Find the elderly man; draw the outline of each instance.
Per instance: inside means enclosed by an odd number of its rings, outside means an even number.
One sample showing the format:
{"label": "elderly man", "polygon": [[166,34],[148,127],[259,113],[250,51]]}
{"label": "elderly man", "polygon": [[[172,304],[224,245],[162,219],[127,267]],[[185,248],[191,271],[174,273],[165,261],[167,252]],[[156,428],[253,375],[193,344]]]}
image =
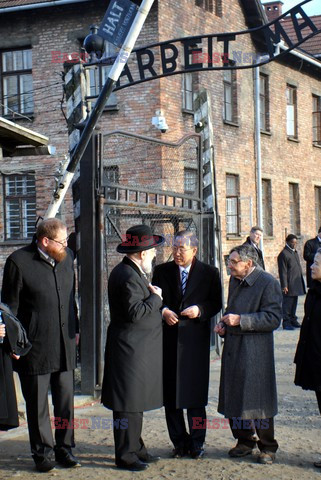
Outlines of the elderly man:
{"label": "elderly man", "polygon": [[[202,262],[196,258],[198,241],[194,233],[189,231],[181,231],[175,236],[173,248],[173,261],[157,266],[154,273],[153,282],[162,288],[164,300],[162,312],[164,323],[163,333],[164,337],[164,353],[163,357],[164,373],[164,400],[167,425],[170,437],[174,445],[173,457],[179,458],[188,454],[195,459],[203,458],[204,452],[204,445],[206,430],[206,407],[208,400],[210,337],[210,319],[221,310],[221,284],[218,269]],[[189,428],[189,433],[187,433],[183,412],[186,408]]]}
{"label": "elderly man", "polygon": [[112,270],[108,284],[108,292],[110,311],[110,323],[107,335],[105,369],[102,390],[102,404],[113,411],[115,451],[115,462],[118,468],[131,471],[141,471],[146,469],[150,463],[160,459],[148,453],[141,437],[144,411],[160,408],[163,404],[162,383],[162,323],[160,310],[162,303],[162,294],[161,289],[150,284],[146,275],[151,273],[153,260],[156,253],[155,247],[164,244],[164,237],[153,235],[149,225],[137,225],[128,229],[124,241],[116,247],[118,252],[126,254],[121,263]]}
{"label": "elderly man", "polygon": [[[260,451],[258,462],[264,464],[271,464],[274,460],[278,445],[274,437],[274,425],[273,418],[277,413],[277,398],[274,359],[273,330],[277,329],[280,324],[282,313],[282,296],[279,282],[257,265],[257,255],[253,247],[245,245],[233,248],[230,252],[228,262],[231,274],[227,307],[225,313],[220,322],[215,328],[216,332],[225,337],[222,360],[218,411],[229,419],[232,434],[237,441],[237,445],[228,452],[231,457],[242,457],[251,453],[256,444]],[[257,442],[254,436],[255,432],[259,438]]]}
{"label": "elderly man", "polygon": [[[26,331],[32,346],[30,352],[16,363],[15,368],[19,374],[23,395],[25,399],[31,452],[38,472],[47,472],[53,469],[52,453],[55,452],[55,460],[63,467],[67,468],[81,466],[73,455],[74,439],[73,421],[74,415],[74,369],[76,365],[76,343],[77,315],[75,301],[73,255],[67,247],[68,238],[66,225],[58,219],[50,218],[40,223],[37,228],[36,242],[15,251],[8,257],[4,270],[2,293],[2,299],[19,319]],[[52,434],[48,401],[49,386],[51,390],[55,417],[55,446]]]}
{"label": "elderly man", "polygon": [[263,253],[259,247],[259,245],[260,241],[263,236],[263,231],[261,227],[257,226],[253,226],[250,231],[250,235],[247,238],[243,245],[249,245],[253,246],[256,250],[256,251],[258,258],[257,262],[260,267],[265,270],[265,266],[264,262]]}
{"label": "elderly man", "polygon": [[300,328],[301,326],[297,319],[296,312],[298,300],[298,296],[304,295],[306,291],[300,261],[296,248],[297,242],[297,237],[293,234],[289,234],[286,238],[286,244],[284,248],[277,257],[280,282],[283,295],[282,309],[283,311],[283,329],[288,330],[294,330],[294,328]]}
{"label": "elderly man", "polygon": [[305,243],[304,248],[303,256],[305,261],[306,261],[306,272],[307,286],[309,289],[312,285],[311,271],[311,267],[314,261],[314,257],[318,249],[321,248],[321,225],[318,230],[318,233],[316,237],[312,239],[310,239]]}

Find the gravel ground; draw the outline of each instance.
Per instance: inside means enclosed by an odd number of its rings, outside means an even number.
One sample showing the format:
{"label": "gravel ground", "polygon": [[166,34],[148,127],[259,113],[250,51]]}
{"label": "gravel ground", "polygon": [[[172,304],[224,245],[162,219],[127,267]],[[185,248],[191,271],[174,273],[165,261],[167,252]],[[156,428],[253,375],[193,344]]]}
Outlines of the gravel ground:
{"label": "gravel ground", "polygon": [[[6,433],[0,432],[0,479],[15,479],[20,477],[26,480],[31,480],[40,475],[44,478],[68,479],[72,480],[101,479],[127,480],[138,476],[143,480],[157,480],[164,479],[191,480],[207,479],[224,480],[299,480],[321,479],[321,471],[313,467],[313,462],[321,459],[321,418],[319,414],[314,392],[306,392],[293,385],[294,371],[293,359],[299,332],[279,329],[275,333],[275,348],[279,403],[279,413],[275,420],[276,437],[280,445],[275,463],[271,465],[260,465],[256,463],[257,451],[242,459],[230,459],[226,453],[235,443],[233,438],[223,419],[216,412],[219,380],[220,360],[212,356],[211,367],[210,397],[207,411],[209,420],[216,418],[220,425],[219,429],[209,429],[207,433],[206,455],[202,460],[182,459],[171,459],[170,454],[172,447],[168,438],[163,409],[145,413],[143,438],[151,453],[161,456],[159,463],[150,466],[144,473],[132,473],[118,470],[114,465],[113,435],[110,428],[111,412],[87,398],[76,397],[76,403],[88,402],[76,408],[75,418],[90,428],[78,428],[75,433],[77,445],[74,453],[79,457],[83,467],[68,470],[57,467],[49,473],[36,473],[29,451],[28,437],[25,420],[17,430]],[[302,312],[302,300],[299,311]]]}

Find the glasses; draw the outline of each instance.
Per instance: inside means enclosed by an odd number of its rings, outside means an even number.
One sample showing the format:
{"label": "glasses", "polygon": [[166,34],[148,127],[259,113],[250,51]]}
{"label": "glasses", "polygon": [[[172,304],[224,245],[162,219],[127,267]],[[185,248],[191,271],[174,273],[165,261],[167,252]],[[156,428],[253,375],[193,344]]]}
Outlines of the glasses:
{"label": "glasses", "polygon": [[49,240],[59,244],[62,246],[65,246],[67,244],[69,237],[69,236],[67,237],[63,240],[62,241],[58,241],[54,239],[47,237],[48,239]]}
{"label": "glasses", "polygon": [[228,259],[227,261],[227,265],[228,264],[235,266],[239,263],[243,261],[241,260]]}

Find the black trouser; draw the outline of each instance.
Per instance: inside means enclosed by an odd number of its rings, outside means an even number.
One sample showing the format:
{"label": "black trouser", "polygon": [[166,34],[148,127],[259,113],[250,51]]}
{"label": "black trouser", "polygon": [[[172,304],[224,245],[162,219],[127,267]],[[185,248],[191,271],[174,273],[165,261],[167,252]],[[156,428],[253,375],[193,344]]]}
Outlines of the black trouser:
{"label": "black trouser", "polygon": [[115,458],[116,465],[121,461],[129,465],[138,460],[138,459],[144,461],[147,455],[147,451],[141,437],[143,420],[143,412],[123,412],[113,411],[114,426]]}
{"label": "black trouser", "polygon": [[317,399],[320,415],[321,413],[321,391],[317,391],[315,392],[316,394]]}
{"label": "black trouser", "polygon": [[297,322],[297,319],[296,312],[298,300],[298,296],[290,296],[283,294],[282,308],[283,314],[283,326],[288,326],[293,324]]}
{"label": "black trouser", "polygon": [[[278,444],[274,437],[274,419],[272,418],[265,419],[247,420],[236,418],[231,418],[229,421],[233,436],[238,440],[238,444],[242,444],[254,449],[256,443],[260,451],[276,452],[278,448]],[[259,438],[257,442],[253,437],[256,433]]]}
{"label": "black trouser", "polygon": [[26,404],[26,408],[31,451],[34,457],[35,461],[40,461],[45,457],[50,457],[54,446],[48,403],[48,392],[50,384],[54,410],[55,422],[55,443],[57,448],[64,447],[70,450],[74,445],[74,429],[72,428],[74,415],[73,396],[74,392],[73,371],[58,372],[42,375],[27,375],[19,374],[22,391]]}
{"label": "black trouser", "polygon": [[183,409],[173,409],[165,407],[166,420],[170,438],[176,449],[177,448],[182,448],[188,450],[196,450],[203,447],[206,434],[206,412],[205,407],[191,408],[187,408],[187,416],[189,428],[189,435],[187,432],[184,417]]}

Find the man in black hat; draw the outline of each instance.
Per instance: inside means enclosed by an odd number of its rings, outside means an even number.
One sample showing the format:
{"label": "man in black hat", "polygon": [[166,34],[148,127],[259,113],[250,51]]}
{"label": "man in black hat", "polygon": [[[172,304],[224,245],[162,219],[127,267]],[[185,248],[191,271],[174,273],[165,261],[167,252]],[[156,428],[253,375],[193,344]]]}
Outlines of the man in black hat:
{"label": "man in black hat", "polygon": [[110,323],[107,336],[104,378],[102,389],[102,404],[113,411],[114,424],[115,462],[117,467],[132,471],[146,470],[149,463],[157,461],[159,457],[152,456],[147,451],[141,436],[144,411],[160,408],[163,404],[162,385],[162,322],[160,310],[162,303],[162,289],[150,284],[145,276],[152,271],[152,262],[155,256],[155,247],[163,244],[165,239],[160,236],[153,235],[149,226],[139,225],[128,229],[122,243],[118,245],[117,252],[126,254],[121,263],[116,266],[111,273],[108,284],[108,291],[110,311]]}

